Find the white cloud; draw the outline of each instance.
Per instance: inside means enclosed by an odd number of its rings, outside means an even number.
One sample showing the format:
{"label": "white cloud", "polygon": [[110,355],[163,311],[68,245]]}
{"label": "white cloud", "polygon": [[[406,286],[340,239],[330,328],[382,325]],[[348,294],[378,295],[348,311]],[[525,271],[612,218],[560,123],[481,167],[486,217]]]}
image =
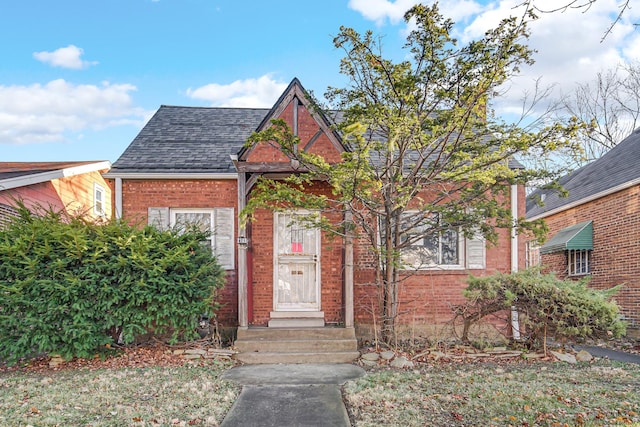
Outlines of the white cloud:
{"label": "white cloud", "polygon": [[[603,36],[614,20],[619,10],[615,0],[598,0],[588,9],[568,9],[563,12],[539,13],[539,19],[530,24],[531,34],[528,42],[529,46],[537,51],[534,55],[535,63],[532,67],[522,67],[520,75],[512,81],[506,96],[495,105],[499,113],[513,112],[521,106],[521,98],[525,92],[531,94],[535,89],[535,82],[538,78],[543,87],[553,86],[552,96],[557,98],[572,91],[576,84],[593,80],[598,72],[615,66],[624,61],[633,61],[638,59],[638,49],[635,42],[638,38],[634,31],[633,24],[635,17],[628,13],[623,16],[623,20],[615,25],[609,35],[602,41]],[[520,9],[514,7],[522,3],[518,0],[503,0],[492,4],[461,31],[461,41],[466,42],[482,35],[488,29],[496,26],[503,17],[522,14]],[[558,7],[558,0],[537,0],[536,5],[543,10],[551,10]]]}
{"label": "white cloud", "polygon": [[45,84],[0,86],[0,143],[21,144],[64,141],[66,132],[77,132],[86,129],[99,129],[126,124],[142,125],[149,113],[139,108],[134,107],[130,92],[137,90],[134,86],[127,84],[112,84],[104,81],[101,85],[77,85],[58,78]]}
{"label": "white cloud", "polygon": [[[618,0],[599,0],[587,8],[572,8],[551,13],[538,12],[539,18],[530,25],[531,35],[527,44],[537,51],[534,55],[535,63],[532,67],[522,66],[520,75],[509,83],[505,96],[494,104],[499,113],[510,113],[521,110],[523,95],[534,93],[537,79],[543,87],[553,87],[552,96],[557,97],[570,92],[576,84],[594,79],[599,71],[614,67],[624,61],[631,62],[640,60],[640,37],[633,24],[640,20],[640,9],[627,9],[622,18],[612,29],[611,33],[602,41],[604,35],[616,18],[620,10]],[[522,0],[495,0],[481,3],[473,0],[454,0],[440,3],[441,14],[458,22],[454,30],[454,35],[463,44],[483,36],[486,31],[497,26],[501,19],[511,16],[522,16]],[[367,19],[374,21],[379,26],[386,23],[401,24],[404,12],[416,2],[411,0],[350,0],[349,7],[359,12]],[[557,9],[558,5],[570,3],[569,0],[535,0],[534,4],[542,11],[551,11]],[[404,37],[414,24],[410,23],[399,32]]]}
{"label": "white cloud", "polygon": [[388,20],[393,24],[397,24],[402,21],[406,11],[419,2],[415,0],[398,0],[394,1],[384,0],[350,0],[348,6],[352,9],[362,14],[364,18],[374,21],[377,25],[381,26]]}
{"label": "white cloud", "polygon": [[73,45],[69,45],[69,46],[57,49],[51,52],[44,51],[40,52],[34,52],[33,57],[37,60],[55,67],[75,69],[83,69],[98,63],[97,61],[87,61],[80,59],[84,52],[83,49]]}
{"label": "white cloud", "polygon": [[187,95],[192,98],[204,100],[210,102],[212,106],[225,107],[271,107],[286,88],[288,84],[274,80],[268,73],[256,79],[237,80],[227,85],[214,83],[209,84],[193,89],[191,88],[187,89]]}
{"label": "white cloud", "polygon": [[[381,26],[388,21],[392,24],[395,25],[403,21],[404,15],[410,8],[416,4],[425,2],[417,0],[350,0],[348,6],[352,9],[360,13],[364,18],[376,22],[377,26]],[[445,16],[452,19],[457,22],[462,21],[482,10],[482,6],[478,3],[472,0],[450,0],[439,4],[440,12]]]}

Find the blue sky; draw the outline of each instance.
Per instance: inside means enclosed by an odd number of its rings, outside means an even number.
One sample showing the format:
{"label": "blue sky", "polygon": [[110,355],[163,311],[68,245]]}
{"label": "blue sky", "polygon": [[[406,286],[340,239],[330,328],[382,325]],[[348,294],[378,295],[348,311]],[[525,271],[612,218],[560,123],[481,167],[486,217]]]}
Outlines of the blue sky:
{"label": "blue sky", "polygon": [[[406,28],[401,17],[413,0],[326,0],[322,1],[196,0],[22,0],[4,3],[0,7],[0,109],[0,161],[116,160],[159,105],[270,107],[293,77],[298,77],[306,88],[321,96],[328,87],[346,84],[339,72],[340,53],[331,42],[342,24],[362,31],[369,29],[384,36],[386,54],[398,57]],[[639,21],[633,9],[602,44],[599,40],[616,12],[616,0],[598,0],[589,12],[575,10],[543,16],[532,28],[531,45],[538,50],[536,65],[511,85],[496,108],[505,114],[518,110],[524,92],[532,90],[536,77],[559,93],[570,90],[575,82],[591,80],[598,71],[621,62],[640,60],[640,36],[632,24]],[[443,13],[459,23],[456,30],[462,42],[478,36],[512,10],[521,0],[450,0],[440,2]],[[555,5],[558,0],[537,0],[542,7]]]}

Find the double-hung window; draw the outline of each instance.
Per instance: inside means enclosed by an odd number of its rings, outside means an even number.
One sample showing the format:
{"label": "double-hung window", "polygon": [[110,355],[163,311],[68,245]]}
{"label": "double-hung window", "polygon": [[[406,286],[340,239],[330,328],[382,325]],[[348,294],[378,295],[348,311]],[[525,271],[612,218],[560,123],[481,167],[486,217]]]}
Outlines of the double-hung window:
{"label": "double-hung window", "polygon": [[540,246],[537,241],[528,241],[526,244],[526,255],[525,259],[527,268],[532,267],[536,267],[541,265]]}
{"label": "double-hung window", "polygon": [[[401,250],[401,261],[407,268],[420,269],[439,267],[449,268],[462,266],[461,259],[460,232],[455,228],[442,228],[437,214],[426,216],[422,221],[414,222],[415,214],[407,213],[405,225],[406,231],[403,240],[408,245]],[[431,227],[435,230],[430,231]]]}
{"label": "double-hung window", "polygon": [[105,199],[105,191],[103,187],[96,183],[94,183],[93,194],[94,203],[93,204],[93,211],[96,216],[105,216],[105,205],[104,207],[105,202],[104,197]]}
{"label": "double-hung window", "polygon": [[211,249],[224,269],[233,269],[235,256],[234,227],[235,221],[234,208],[211,208],[207,209],[193,208],[148,208],[148,223],[164,230],[170,226],[179,230],[184,229],[188,226],[197,226],[200,230],[209,234],[208,240],[202,242]]}
{"label": "double-hung window", "polygon": [[448,227],[442,223],[438,214],[426,215],[421,218],[418,212],[406,212],[404,226],[406,230],[402,240],[407,244],[401,251],[400,259],[405,269],[425,270],[432,269],[485,269],[485,241],[482,237],[465,238],[461,230],[456,227]]}

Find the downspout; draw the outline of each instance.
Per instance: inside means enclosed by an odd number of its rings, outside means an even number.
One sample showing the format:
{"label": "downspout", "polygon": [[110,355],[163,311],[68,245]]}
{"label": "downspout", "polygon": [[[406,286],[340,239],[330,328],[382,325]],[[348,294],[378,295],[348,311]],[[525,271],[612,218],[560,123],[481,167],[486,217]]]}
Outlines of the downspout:
{"label": "downspout", "polygon": [[122,178],[116,177],[115,180],[115,218],[119,221],[122,217],[122,206],[123,202],[122,197]]}
{"label": "downspout", "polygon": [[345,235],[344,262],[344,303],[345,311],[344,315],[345,323],[345,328],[354,328],[354,260],[353,237],[352,225],[353,223],[353,213],[349,207],[345,212],[345,222],[346,226]]}
{"label": "downspout", "polygon": [[[510,190],[510,201],[512,222],[511,233],[511,272],[514,273],[518,271],[518,261],[519,257],[518,248],[519,247],[518,242],[517,225],[518,217],[518,188],[517,184],[512,184]],[[511,318],[512,336],[514,340],[520,340],[520,335],[519,316],[516,307],[512,305],[511,310]]]}

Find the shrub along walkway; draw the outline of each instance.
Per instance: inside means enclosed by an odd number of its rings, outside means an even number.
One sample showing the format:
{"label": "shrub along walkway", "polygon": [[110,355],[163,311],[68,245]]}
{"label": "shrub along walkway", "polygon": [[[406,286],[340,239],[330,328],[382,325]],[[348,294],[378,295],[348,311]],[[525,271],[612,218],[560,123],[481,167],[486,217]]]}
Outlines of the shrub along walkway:
{"label": "shrub along walkway", "polygon": [[253,426],[277,427],[284,426],[317,426],[321,425],[344,426],[351,425],[342,397],[340,386],[347,381],[364,375],[364,370],[356,366],[347,364],[279,364],[277,365],[247,365],[234,368],[225,372],[221,377],[242,384],[242,392],[223,421],[220,427]]}

